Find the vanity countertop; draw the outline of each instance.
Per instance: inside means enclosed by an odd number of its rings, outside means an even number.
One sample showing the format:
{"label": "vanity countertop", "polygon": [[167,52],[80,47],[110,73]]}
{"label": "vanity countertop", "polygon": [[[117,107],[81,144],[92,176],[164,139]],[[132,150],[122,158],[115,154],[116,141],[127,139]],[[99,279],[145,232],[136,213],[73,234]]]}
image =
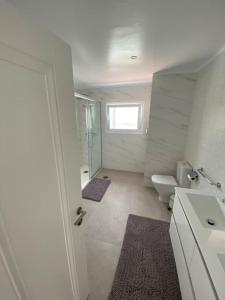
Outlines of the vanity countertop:
{"label": "vanity countertop", "polygon": [[[220,300],[225,299],[225,228],[219,228],[207,226],[203,226],[192,204],[191,205],[190,197],[194,195],[194,197],[200,196],[212,196],[216,198],[213,194],[205,193],[202,191],[190,189],[186,189],[177,187],[175,189],[188,221],[191,228],[197,244],[199,248],[204,262],[207,269],[213,285],[215,289],[217,295]],[[221,210],[223,216],[225,216],[225,205],[219,200],[215,199],[218,203]],[[204,205],[202,209],[204,212]],[[209,218],[211,217],[209,214]]]}

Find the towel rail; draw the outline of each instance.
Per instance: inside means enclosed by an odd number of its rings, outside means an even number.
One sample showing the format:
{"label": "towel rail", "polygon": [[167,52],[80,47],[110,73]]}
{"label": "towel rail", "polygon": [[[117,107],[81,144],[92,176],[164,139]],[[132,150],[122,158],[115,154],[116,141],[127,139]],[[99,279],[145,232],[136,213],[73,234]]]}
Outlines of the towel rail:
{"label": "towel rail", "polygon": [[207,180],[210,185],[213,185],[217,187],[217,188],[221,188],[221,184],[220,182],[216,182],[205,172],[203,168],[199,168],[198,170],[197,168],[198,173]]}

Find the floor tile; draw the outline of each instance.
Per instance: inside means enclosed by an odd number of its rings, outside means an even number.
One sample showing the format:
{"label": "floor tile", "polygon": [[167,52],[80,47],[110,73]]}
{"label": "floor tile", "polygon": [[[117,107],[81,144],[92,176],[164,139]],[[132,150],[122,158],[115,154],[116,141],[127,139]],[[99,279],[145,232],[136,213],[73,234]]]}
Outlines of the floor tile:
{"label": "floor tile", "polygon": [[85,218],[84,225],[86,239],[87,251],[88,268],[90,287],[90,293],[89,300],[106,300],[110,291],[119,257],[125,231],[127,219],[129,214],[134,214],[151,218],[170,221],[170,214],[167,209],[166,205],[158,200],[158,196],[154,189],[144,187],[143,184],[144,179],[143,174],[121,171],[103,169],[96,177],[110,176],[111,183],[101,202],[97,202],[83,199],[83,205],[87,211],[87,217]]}

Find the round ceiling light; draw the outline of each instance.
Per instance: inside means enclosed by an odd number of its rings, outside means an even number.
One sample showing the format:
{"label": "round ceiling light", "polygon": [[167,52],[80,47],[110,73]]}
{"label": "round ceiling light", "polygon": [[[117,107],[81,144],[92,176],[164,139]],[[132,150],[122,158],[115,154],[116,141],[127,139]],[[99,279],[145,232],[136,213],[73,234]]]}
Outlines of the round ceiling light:
{"label": "round ceiling light", "polygon": [[134,55],[129,58],[133,60],[137,59],[137,57],[138,56]]}

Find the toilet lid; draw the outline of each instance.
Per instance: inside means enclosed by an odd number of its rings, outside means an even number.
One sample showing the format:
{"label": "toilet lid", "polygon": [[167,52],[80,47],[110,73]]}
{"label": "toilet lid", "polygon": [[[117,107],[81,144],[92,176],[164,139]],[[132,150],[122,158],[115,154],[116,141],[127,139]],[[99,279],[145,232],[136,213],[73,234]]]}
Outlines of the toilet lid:
{"label": "toilet lid", "polygon": [[152,178],[152,182],[154,182],[160,184],[169,185],[176,186],[178,185],[174,177],[173,176],[161,175],[153,175]]}

